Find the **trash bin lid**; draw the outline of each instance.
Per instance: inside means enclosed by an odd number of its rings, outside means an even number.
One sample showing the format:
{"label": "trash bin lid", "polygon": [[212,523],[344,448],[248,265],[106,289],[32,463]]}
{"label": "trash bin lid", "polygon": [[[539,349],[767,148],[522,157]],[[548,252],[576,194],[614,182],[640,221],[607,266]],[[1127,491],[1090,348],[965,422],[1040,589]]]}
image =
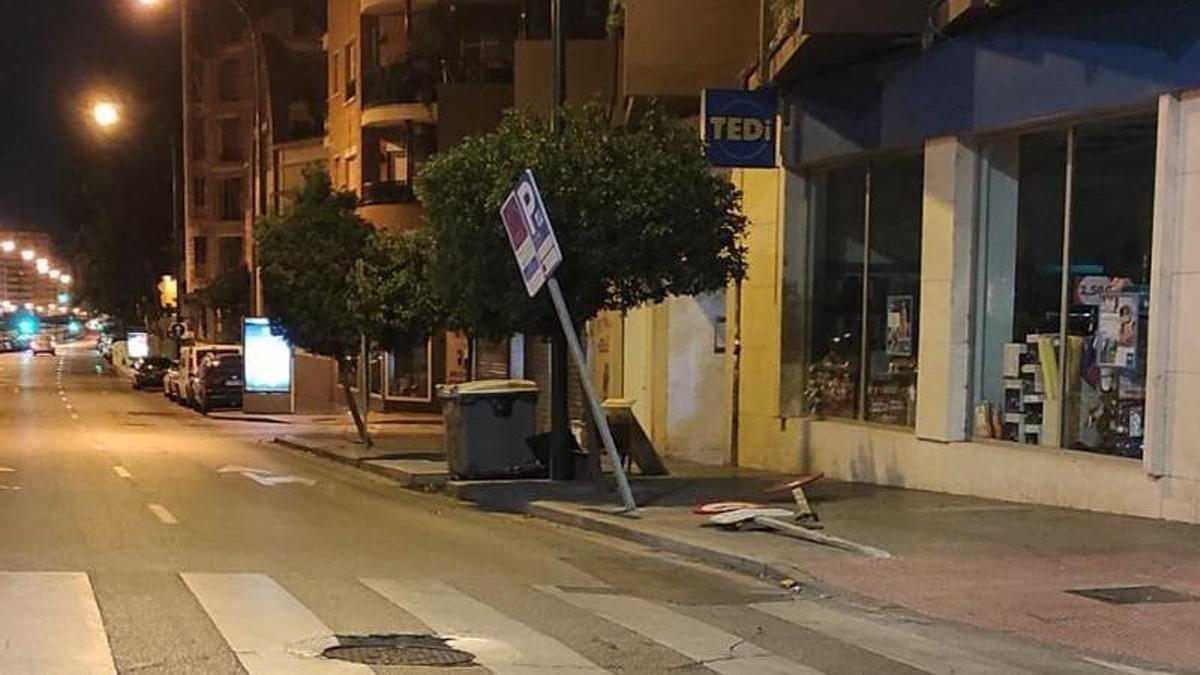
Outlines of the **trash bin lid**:
{"label": "trash bin lid", "polygon": [[536,383],[528,380],[510,379],[493,379],[472,381],[441,387],[440,392],[443,397],[503,394],[537,393],[538,388]]}

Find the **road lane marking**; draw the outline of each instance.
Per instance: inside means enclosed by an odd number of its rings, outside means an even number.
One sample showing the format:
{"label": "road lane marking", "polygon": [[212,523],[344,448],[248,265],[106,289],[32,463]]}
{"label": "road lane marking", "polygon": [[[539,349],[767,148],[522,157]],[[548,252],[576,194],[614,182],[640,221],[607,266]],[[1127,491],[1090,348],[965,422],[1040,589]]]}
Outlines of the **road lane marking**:
{"label": "road lane marking", "polygon": [[237,473],[261,485],[269,487],[286,484],[299,484],[311,487],[316,484],[316,480],[302,477],[276,473],[269,470],[246,467],[238,465],[228,465],[217,470],[218,474]]}
{"label": "road lane marking", "polygon": [[180,522],[170,513],[170,511],[160,504],[152,503],[146,505],[147,507],[163,524],[170,525],[176,525]]}
{"label": "road lane marking", "polygon": [[124,467],[120,465],[116,465],[112,467],[112,468],[116,475],[124,479],[130,479],[131,475],[129,471]]}
{"label": "road lane marking", "polygon": [[0,473],[15,473],[17,469],[12,469],[14,468],[0,466]]}
{"label": "road lane marking", "polygon": [[63,572],[5,572],[0,574],[0,660],[0,673],[77,673],[91,675],[111,675],[116,671],[103,624],[92,587],[86,574]]}
{"label": "road lane marking", "polygon": [[19,486],[12,486],[0,485],[0,491],[20,491],[22,488]]}
{"label": "road lane marking", "polygon": [[731,634],[693,618],[676,612],[665,606],[632,596],[590,593],[567,593],[554,587],[538,587],[544,592],[626,628],[687,657],[718,673],[733,675],[764,673],[821,675],[819,671],[782,657],[776,656],[736,635]]}
{"label": "road lane marking", "polygon": [[426,580],[360,579],[363,584],[421,621],[441,636],[452,637],[449,644],[476,655],[478,663],[497,673],[569,671],[583,673],[601,673],[606,672],[560,642],[438,581]]}
{"label": "road lane marking", "polygon": [[799,600],[753,604],[753,608],[797,626],[816,632],[934,675],[948,675],[952,673],[1003,674],[1019,674],[1028,672],[925,637],[912,631],[855,616],[848,613],[834,610],[815,602]]}
{"label": "road lane marking", "polygon": [[373,672],[368,666],[315,658],[301,650],[301,646],[332,635],[332,631],[316,616],[285,589],[268,576],[260,574],[181,573],[181,578],[214,624],[249,675],[283,675],[289,673],[322,674],[360,673],[365,675]]}

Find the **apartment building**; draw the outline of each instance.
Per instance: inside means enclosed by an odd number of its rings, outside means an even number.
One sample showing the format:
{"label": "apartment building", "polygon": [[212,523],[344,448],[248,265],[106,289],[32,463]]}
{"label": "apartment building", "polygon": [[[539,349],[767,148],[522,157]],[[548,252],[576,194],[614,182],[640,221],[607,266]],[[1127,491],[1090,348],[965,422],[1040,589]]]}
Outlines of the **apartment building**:
{"label": "apartment building", "polygon": [[[402,233],[421,226],[422,210],[413,190],[413,180],[425,160],[433,153],[450,147],[466,136],[491,130],[513,100],[513,46],[521,30],[522,3],[516,0],[328,0],[329,29],[325,39],[328,74],[328,119],[325,144],[329,172],[336,186],[359,194],[359,215],[377,227]],[[391,346],[370,356],[365,378],[373,407],[384,409],[437,409],[434,385],[468,378],[470,346],[464,336],[443,333],[424,343]]]}
{"label": "apartment building", "polygon": [[[45,312],[52,305],[59,305],[61,293],[70,293],[70,286],[62,281],[63,274],[70,278],[69,271],[59,269],[50,235],[43,232],[27,230],[0,230],[0,305],[11,308],[42,308]],[[5,311],[0,307],[0,314]]]}
{"label": "apartment building", "polygon": [[[207,298],[203,291],[216,280],[230,281],[232,274],[245,278],[247,305],[253,307],[253,224],[256,217],[274,206],[275,159],[280,156],[272,148],[322,136],[324,120],[324,62],[320,39],[324,29],[324,3],[319,0],[262,0],[245,4],[250,14],[242,15],[232,3],[185,3],[186,62],[185,67],[184,171],[187,299],[184,310],[197,335],[206,339],[231,338],[240,331],[240,317]],[[261,125],[256,139],[256,109]]]}

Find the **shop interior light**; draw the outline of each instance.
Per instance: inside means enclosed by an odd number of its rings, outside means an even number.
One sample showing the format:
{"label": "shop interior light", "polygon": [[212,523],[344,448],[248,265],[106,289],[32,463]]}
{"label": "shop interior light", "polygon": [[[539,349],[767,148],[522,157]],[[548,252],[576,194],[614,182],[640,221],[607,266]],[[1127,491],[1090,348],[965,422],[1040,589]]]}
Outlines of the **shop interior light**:
{"label": "shop interior light", "polygon": [[7,240],[0,243],[0,249],[2,249],[4,253],[11,253],[15,251],[16,245],[14,241],[10,240]]}
{"label": "shop interior light", "polygon": [[23,260],[28,261],[33,261],[36,255],[34,251],[30,249],[22,250],[21,256]]}

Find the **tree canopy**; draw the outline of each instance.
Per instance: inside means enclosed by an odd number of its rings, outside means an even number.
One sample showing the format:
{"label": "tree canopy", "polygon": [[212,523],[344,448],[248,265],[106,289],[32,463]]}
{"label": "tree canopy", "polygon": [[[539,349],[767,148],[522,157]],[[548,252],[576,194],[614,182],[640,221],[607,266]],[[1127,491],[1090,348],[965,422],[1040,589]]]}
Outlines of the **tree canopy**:
{"label": "tree canopy", "polygon": [[385,231],[374,231],[369,239],[364,254],[362,275],[352,271],[351,292],[348,303],[351,313],[360,318],[369,338],[375,343],[392,347],[427,338],[442,322],[442,312],[430,286],[432,259],[432,243],[424,231],[401,234]]}
{"label": "tree canopy", "polygon": [[434,244],[431,285],[444,304],[449,325],[482,337],[496,337],[533,328],[549,334],[557,329],[556,318],[548,301],[528,298],[501,226],[499,210],[522,169],[534,172],[565,258],[557,275],[576,321],[586,321],[604,309],[623,310],[678,295],[690,295],[717,290],[745,275],[744,217],[740,212],[740,195],[727,179],[710,171],[695,131],[652,110],[629,128],[614,128],[604,107],[592,105],[556,111],[564,129],[560,135],[551,132],[542,117],[519,111],[508,113],[494,132],[467,140],[430,160],[418,176],[416,189],[426,210],[430,236]]}
{"label": "tree canopy", "polygon": [[355,213],[356,198],[353,193],[335,191],[325,172],[313,170],[305,173],[305,183],[294,204],[279,215],[268,216],[259,221],[256,231],[264,299],[271,317],[293,344],[310,352],[339,359],[357,351],[361,324],[350,312],[347,300],[352,291],[350,275],[357,261],[365,256],[372,233],[372,227]]}

